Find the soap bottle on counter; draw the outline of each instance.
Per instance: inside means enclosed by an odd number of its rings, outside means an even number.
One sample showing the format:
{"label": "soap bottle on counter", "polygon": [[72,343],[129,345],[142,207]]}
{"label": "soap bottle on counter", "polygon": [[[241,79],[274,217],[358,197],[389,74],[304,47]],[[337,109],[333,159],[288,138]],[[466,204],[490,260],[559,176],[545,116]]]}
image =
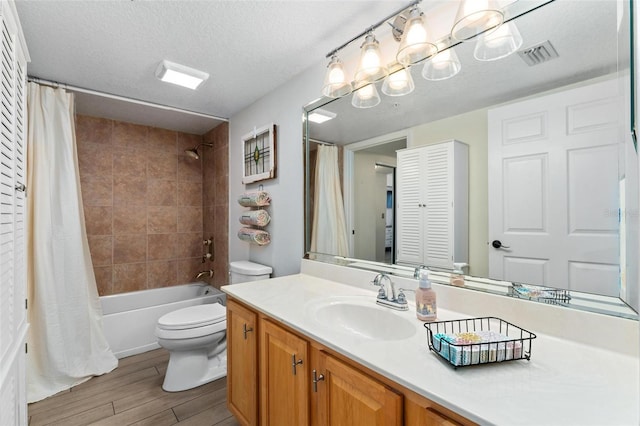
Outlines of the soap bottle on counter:
{"label": "soap bottle on counter", "polygon": [[454,269],[450,275],[450,284],[456,286],[464,286],[465,282],[464,281],[464,276],[463,267],[467,266],[467,263],[463,263],[453,262]]}
{"label": "soap bottle on counter", "polygon": [[416,315],[419,320],[428,322],[435,321],[437,317],[436,312],[436,293],[431,287],[431,283],[429,279],[429,271],[426,269],[421,269],[419,273],[419,285],[416,291]]}

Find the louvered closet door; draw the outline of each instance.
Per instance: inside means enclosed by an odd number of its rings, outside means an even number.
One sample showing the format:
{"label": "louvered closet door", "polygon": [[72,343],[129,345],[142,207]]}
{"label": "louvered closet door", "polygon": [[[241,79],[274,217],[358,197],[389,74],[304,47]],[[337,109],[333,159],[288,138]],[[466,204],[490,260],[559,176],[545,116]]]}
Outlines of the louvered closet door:
{"label": "louvered closet door", "polygon": [[451,195],[453,191],[453,143],[431,145],[425,148],[426,156],[423,172],[425,176],[424,182],[425,190],[423,202],[426,206],[424,216],[424,261],[426,265],[446,268],[450,267],[453,260],[452,254],[453,218]]}
{"label": "louvered closet door", "polygon": [[27,330],[25,306],[26,281],[25,266],[25,198],[24,185],[26,181],[25,153],[26,127],[25,113],[26,88],[25,84],[26,70],[25,52],[22,51],[18,42],[16,18],[8,2],[2,0],[0,7],[1,44],[0,49],[0,425],[22,425],[27,423],[25,383],[25,359],[24,344]]}
{"label": "louvered closet door", "polygon": [[411,149],[397,152],[397,249],[396,258],[399,263],[423,264],[423,237],[422,218],[424,209],[423,204],[421,175],[422,159],[422,150]]}

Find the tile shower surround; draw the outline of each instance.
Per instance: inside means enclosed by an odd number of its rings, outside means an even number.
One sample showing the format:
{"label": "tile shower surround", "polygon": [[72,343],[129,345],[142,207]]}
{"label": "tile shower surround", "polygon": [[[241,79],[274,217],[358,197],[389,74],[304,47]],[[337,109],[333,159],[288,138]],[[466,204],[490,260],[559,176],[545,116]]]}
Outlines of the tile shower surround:
{"label": "tile shower surround", "polygon": [[[218,287],[227,282],[228,249],[227,245],[228,189],[228,125],[224,123],[202,136],[104,119],[78,115],[76,119],[77,148],[86,225],[93,264],[100,296],[192,282],[199,271],[213,269],[214,277],[209,281]],[[214,260],[202,264],[203,238],[214,236]],[[201,147],[202,160],[195,160],[185,155],[183,151],[204,141],[215,144],[213,148]]]}

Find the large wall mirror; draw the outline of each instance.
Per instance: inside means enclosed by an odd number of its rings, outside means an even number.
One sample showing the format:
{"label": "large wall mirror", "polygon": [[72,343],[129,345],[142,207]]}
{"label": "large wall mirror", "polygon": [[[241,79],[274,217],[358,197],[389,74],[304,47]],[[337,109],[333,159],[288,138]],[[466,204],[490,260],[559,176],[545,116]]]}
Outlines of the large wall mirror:
{"label": "large wall mirror", "polygon": [[[382,102],[373,108],[354,108],[351,95],[336,99],[322,98],[305,106],[305,250],[314,259],[411,277],[416,266],[427,265],[440,282],[448,282],[450,274],[463,268],[465,287],[634,319],[638,319],[638,157],[631,134],[632,112],[631,2],[626,0],[556,1],[521,1],[513,20],[524,41],[517,53],[496,61],[479,61],[474,58],[475,42],[452,44],[462,69],[454,77],[437,81],[424,79],[424,62],[410,67],[415,86],[413,93],[395,98],[381,93],[382,80],[376,84]],[[325,204],[337,203],[344,214],[336,220],[344,232],[327,231],[317,216],[334,207]],[[337,187],[342,198],[337,201],[318,192],[320,187]],[[433,207],[442,193],[449,193],[445,210],[433,213]],[[436,148],[449,153],[445,163],[432,163]],[[306,118],[317,112],[333,118],[320,124]],[[336,146],[326,164],[325,146]]]}

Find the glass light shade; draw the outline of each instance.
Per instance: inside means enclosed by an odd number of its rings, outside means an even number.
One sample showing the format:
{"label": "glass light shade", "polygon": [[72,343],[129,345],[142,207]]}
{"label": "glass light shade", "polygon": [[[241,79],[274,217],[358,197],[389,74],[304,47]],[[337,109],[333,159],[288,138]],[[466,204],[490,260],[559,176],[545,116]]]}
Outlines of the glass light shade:
{"label": "glass light shade", "polygon": [[354,91],[352,99],[352,105],[357,108],[370,108],[378,105],[381,101],[380,97],[376,88],[374,84],[368,84]]}
{"label": "glass light shade", "polygon": [[461,71],[461,64],[454,49],[452,47],[441,52],[426,62],[423,68],[422,73],[423,78],[433,81],[444,80],[452,77]]}
{"label": "glass light shade", "polygon": [[322,90],[322,95],[332,98],[337,98],[348,95],[352,92],[352,85],[347,81],[342,61],[335,55],[333,55],[327,69]]}
{"label": "glass light shade", "polygon": [[498,27],[503,23],[504,17],[503,13],[498,7],[496,0],[462,0],[459,7],[456,15],[451,33],[452,38],[459,41],[467,41],[481,34]]}
{"label": "glass light shade", "polygon": [[479,38],[474,50],[474,56],[477,60],[484,61],[491,61],[500,59],[508,56],[515,52],[522,46],[523,40],[521,35],[513,20],[503,25],[496,30]]}
{"label": "glass light shade", "polygon": [[410,70],[398,64],[394,69],[390,70],[389,74],[385,79],[382,86],[382,91],[385,95],[392,96],[402,96],[410,93],[416,88],[412,78]]}
{"label": "glass light shade", "polygon": [[382,64],[380,50],[378,42],[373,34],[367,34],[364,42],[361,47],[361,54],[358,69],[355,75],[355,80],[359,86],[366,83],[372,83],[387,76],[387,69]]}
{"label": "glass light shade", "polygon": [[402,65],[409,65],[414,64],[432,56],[437,53],[437,47],[429,41],[429,33],[425,24],[424,19],[419,9],[416,7],[411,10],[408,20],[405,25],[402,36],[396,59]]}

